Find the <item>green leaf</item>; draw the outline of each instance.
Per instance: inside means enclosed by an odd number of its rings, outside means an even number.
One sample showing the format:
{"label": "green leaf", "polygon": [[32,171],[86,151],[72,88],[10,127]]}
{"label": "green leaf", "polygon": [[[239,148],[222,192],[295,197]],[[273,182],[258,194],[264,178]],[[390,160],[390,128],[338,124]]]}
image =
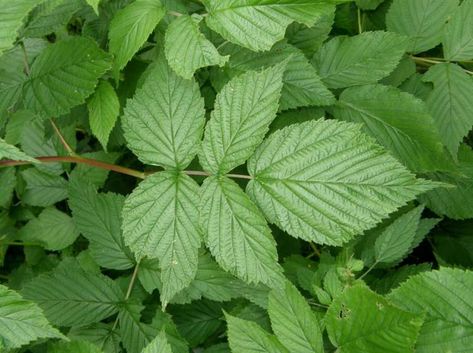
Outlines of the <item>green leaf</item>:
{"label": "green leaf", "polygon": [[258,148],[248,163],[248,169],[253,178],[247,186],[247,191],[269,220],[293,236],[322,244],[340,245],[348,241],[358,234],[373,227],[391,213],[421,193],[432,189],[435,185],[428,181],[418,180],[396,160],[377,145],[368,137],[360,132],[361,125],[331,121],[317,120],[294,125],[275,132]]}
{"label": "green leaf", "polygon": [[428,111],[426,106],[422,101],[407,93],[404,93],[393,87],[377,85],[348,88],[341,94],[339,102],[334,111],[334,116],[343,120],[363,124],[363,131],[377,139],[378,143],[382,144],[412,170],[419,171],[437,170],[445,168],[448,164],[441,141],[440,136]]}
{"label": "green leaf", "polygon": [[165,331],[161,331],[159,335],[141,352],[144,353],[173,353],[171,347],[168,342],[167,339]]}
{"label": "green leaf", "polygon": [[121,195],[110,193],[97,193],[94,187],[89,184],[79,182],[71,180],[69,188],[69,207],[71,208],[74,221],[82,235],[88,239],[90,244],[89,247],[91,255],[100,266],[111,269],[124,270],[133,267],[134,261],[130,252],[125,245],[121,230],[121,225],[122,221],[121,214],[125,198]]}
{"label": "green leaf", "polygon": [[117,312],[119,303],[123,300],[123,294],[117,284],[108,277],[97,273],[85,272],[75,261],[56,268],[53,272],[41,275],[26,284],[22,292],[25,297],[37,303],[44,311],[48,319],[55,325],[71,327],[77,325],[85,325],[101,321]]}
{"label": "green leaf", "polygon": [[31,38],[38,38],[57,32],[66,30],[66,27],[73,15],[83,7],[83,2],[76,0],[47,0],[41,2],[32,12],[29,17],[30,18],[22,35]]}
{"label": "green leaf", "polygon": [[103,349],[104,353],[116,353],[120,351],[120,338],[118,334],[117,330],[113,330],[113,323],[105,324],[100,323],[87,326],[78,326],[74,327],[69,331],[68,336],[71,340],[75,340],[88,341]]}
{"label": "green leaf", "polygon": [[136,0],[118,11],[113,18],[110,24],[109,37],[110,42],[109,47],[110,52],[114,55],[114,70],[115,74],[125,67],[134,55],[146,41],[165,14],[165,10],[159,0]]}
{"label": "green leaf", "polygon": [[166,57],[170,65],[177,74],[187,79],[191,79],[195,71],[203,67],[217,65],[223,67],[230,57],[226,56],[221,56],[213,44],[200,32],[199,25],[203,17],[196,15],[189,16],[184,15],[179,17],[170,24],[167,30],[165,40],[165,49]]}
{"label": "green leaf", "polygon": [[119,328],[121,336],[121,340],[124,347],[129,353],[140,353],[153,339],[157,333],[155,329],[149,325],[141,322],[141,311],[145,308],[141,305],[127,303],[120,311],[118,317],[120,325]]}
{"label": "green leaf", "polygon": [[48,352],[51,353],[101,353],[102,351],[95,345],[89,342],[81,340],[82,341],[74,340],[73,341],[56,343],[48,346]]}
{"label": "green leaf", "polygon": [[419,224],[420,218],[424,208],[423,206],[419,206],[397,218],[394,222],[384,229],[384,230],[376,240],[374,248],[375,263],[390,264],[400,261],[410,250]]}
{"label": "green leaf", "polygon": [[286,63],[285,62],[259,72],[250,71],[235,78],[225,85],[217,96],[214,110],[206,127],[202,148],[199,154],[199,160],[205,170],[214,174],[224,174],[246,161],[263,139],[268,130],[270,124],[276,116],[282,85],[282,79]]}
{"label": "green leaf", "polygon": [[79,232],[74,223],[71,217],[53,207],[50,207],[43,210],[38,217],[31,220],[22,228],[19,234],[21,240],[28,242],[39,242],[45,249],[55,251],[61,250],[73,244],[79,235]]}
{"label": "green leaf", "polygon": [[368,353],[413,353],[415,343],[423,322],[423,314],[416,315],[402,310],[393,305],[383,297],[371,291],[366,285],[360,283],[346,289],[341,296],[337,297],[328,309],[325,320],[330,340],[338,349],[339,353],[357,353],[361,352]]}
{"label": "green leaf", "polygon": [[223,177],[209,177],[204,182],[202,189],[200,211],[200,222],[206,244],[221,267],[247,282],[254,283],[263,282],[271,287],[280,286],[282,282],[281,269],[277,262],[278,257],[275,243],[270,230],[264,218],[256,206],[233,180]]}
{"label": "green leaf", "polygon": [[99,5],[101,1],[102,0],[86,0],[87,4],[91,6],[94,10],[94,11],[98,16],[99,14]]}
{"label": "green leaf", "polygon": [[206,18],[207,25],[227,40],[239,45],[255,51],[265,51],[270,49],[274,43],[283,39],[287,26],[293,22],[298,22],[310,27],[322,16],[327,5],[327,1],[313,0],[203,0],[209,14]]}
{"label": "green leaf", "polygon": [[204,100],[201,96],[198,85],[195,80],[186,80],[176,75],[166,63],[164,56],[161,56],[155,65],[147,74],[147,78],[142,88],[138,90],[133,99],[127,103],[123,120],[123,127],[130,149],[145,163],[171,168],[183,169],[192,161],[198,150],[205,120]]}
{"label": "green leaf", "polygon": [[364,10],[373,10],[377,8],[384,0],[355,0],[357,7]]}
{"label": "green leaf", "polygon": [[449,17],[455,10],[458,4],[458,0],[394,0],[386,16],[386,24],[389,31],[395,32],[410,37],[410,42],[407,51],[415,54],[429,50],[441,43],[445,25]]}
{"label": "green leaf", "polygon": [[231,350],[232,353],[289,353],[279,342],[274,336],[269,334],[254,322],[245,320],[226,314],[225,315],[228,327],[228,338]]}
{"label": "green leaf", "polygon": [[366,32],[353,37],[338,36],[326,43],[314,56],[313,61],[324,83],[330,88],[340,88],[360,85],[374,83],[387,76],[394,70],[400,61],[407,47],[407,42],[406,38],[397,34],[388,32],[377,31],[373,32]]}
{"label": "green leaf", "polygon": [[99,140],[105,150],[107,149],[107,145],[111,131],[115,125],[117,119],[120,111],[120,103],[113,87],[108,81],[101,81],[92,97],[89,100],[87,104],[89,113],[89,121],[92,132]]}
{"label": "green leaf", "polygon": [[453,219],[462,219],[473,218],[473,205],[471,201],[473,196],[473,151],[469,146],[461,144],[458,155],[459,164],[457,172],[445,172],[429,173],[428,176],[430,179],[446,183],[455,187],[453,188],[432,190],[420,196],[420,200],[426,204],[426,206],[440,216],[446,216]]}
{"label": "green leaf", "polygon": [[426,313],[426,319],[423,325],[415,347],[416,353],[441,353],[448,352],[457,353],[470,351],[473,344],[473,306],[470,299],[473,286],[473,272],[447,268],[442,268],[438,271],[425,272],[410,278],[390,294],[389,298],[402,308],[415,313]]}
{"label": "green leaf", "polygon": [[60,332],[51,326],[45,317],[41,309],[35,304],[22,298],[19,294],[0,284],[0,343],[3,339],[3,345],[7,350],[20,347],[40,338],[65,338]]}
{"label": "green leaf", "polygon": [[63,177],[44,173],[34,168],[30,168],[21,172],[22,177],[26,183],[26,187],[21,200],[28,205],[44,207],[51,206],[67,198],[68,194],[67,190],[68,182]]}
{"label": "green leaf", "polygon": [[0,54],[13,46],[14,42],[17,37],[18,31],[23,26],[23,21],[33,7],[35,7],[41,0],[18,0],[16,1],[2,1],[2,10],[0,14],[0,22],[2,26],[0,30]]}
{"label": "green leaf", "polygon": [[[19,98],[22,90],[22,86],[26,78],[26,76],[21,72],[11,71],[7,71],[0,69],[0,115],[4,115],[13,109]],[[0,126],[2,126],[1,119],[0,117]]]}
{"label": "green leaf", "polygon": [[0,185],[2,185],[2,191],[0,195],[0,208],[7,208],[10,203],[13,197],[13,193],[17,182],[15,168],[4,168],[0,170]]}
{"label": "green leaf", "polygon": [[473,0],[464,0],[454,13],[447,25],[443,41],[444,56],[447,60],[458,61],[464,61],[473,59]]}
{"label": "green leaf", "polygon": [[163,285],[161,293],[161,300],[164,307],[177,292],[188,286],[195,276],[198,262],[198,252],[201,242],[200,232],[197,226],[198,221],[199,185],[188,176],[175,172],[159,172],[144,180],[126,200],[123,210],[123,230],[126,243],[134,253],[138,261],[144,257],[159,259],[161,270],[161,281]]}
{"label": "green leaf", "polygon": [[67,113],[71,108],[84,102],[87,97],[93,92],[98,80],[110,67],[109,56],[99,48],[95,42],[84,37],[73,37],[66,40],[57,42],[43,50],[33,63],[30,75],[24,86],[24,103],[27,108],[46,117],[55,117]]}
{"label": "green leaf", "polygon": [[321,330],[317,318],[303,296],[298,291],[292,284],[287,283],[284,290],[272,290],[269,296],[269,302],[268,311],[271,321],[272,328],[278,338],[290,352],[307,353],[324,353]]}
{"label": "green leaf", "polygon": [[1,138],[0,139],[0,160],[3,159],[9,159],[19,161],[24,161],[34,163],[39,163],[39,161],[29,156],[16,147],[7,143],[6,141]]}
{"label": "green leaf", "polygon": [[287,61],[286,69],[283,75],[283,87],[281,92],[280,107],[283,110],[315,105],[330,105],[334,103],[334,96],[325,86],[321,81],[316,70],[309,62],[302,51],[284,41],[275,45],[270,51],[258,53],[243,49],[235,45],[226,45],[223,49],[224,52],[232,55],[228,65],[236,73],[243,73],[249,70],[256,70],[278,64],[282,62]]}
{"label": "green leaf", "polygon": [[424,81],[433,83],[434,89],[428,97],[427,104],[434,120],[435,125],[440,133],[441,139],[453,156],[457,155],[458,148],[460,143],[467,134],[473,125],[473,101],[468,93],[473,90],[473,80],[462,68],[455,64],[449,63],[443,63],[432,66],[423,78]]}

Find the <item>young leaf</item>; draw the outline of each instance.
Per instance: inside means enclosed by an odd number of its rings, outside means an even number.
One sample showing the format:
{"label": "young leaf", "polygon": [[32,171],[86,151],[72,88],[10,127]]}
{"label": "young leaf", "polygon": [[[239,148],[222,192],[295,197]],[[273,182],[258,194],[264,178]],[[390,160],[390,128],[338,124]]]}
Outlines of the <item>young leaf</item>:
{"label": "young leaf", "polygon": [[174,72],[166,63],[164,56],[160,56],[154,67],[148,72],[148,76],[142,88],[138,90],[133,99],[127,103],[123,120],[123,127],[130,149],[145,163],[162,166],[166,168],[174,168],[183,169],[191,162],[197,152],[202,134],[204,122],[204,101],[200,93],[198,84],[193,80],[186,80],[178,76]]}
{"label": "young leaf", "polygon": [[317,318],[303,296],[298,291],[292,284],[286,283],[284,290],[272,290],[269,296],[269,302],[268,311],[271,321],[271,325],[276,335],[281,342],[290,352],[307,353],[324,353],[321,330]]}
{"label": "young leaf", "polygon": [[257,283],[262,282],[271,287],[280,286],[282,282],[281,268],[277,262],[277,256],[276,245],[266,221],[258,209],[238,185],[233,181],[225,177],[208,177],[202,187],[200,211],[200,222],[206,244],[221,267],[247,282]]}
{"label": "young leaf", "polygon": [[339,102],[334,112],[334,116],[340,119],[357,123],[363,123],[363,130],[376,139],[389,150],[412,170],[419,171],[437,170],[448,166],[448,160],[444,154],[444,150],[439,133],[435,127],[433,120],[423,102],[408,93],[404,93],[393,87],[377,85],[348,88],[341,94]]}
{"label": "young leaf", "polygon": [[30,162],[35,163],[39,163],[39,161],[29,156],[20,150],[16,147],[7,143],[6,141],[1,138],[0,139],[0,160],[3,159],[10,159],[14,160]]}
{"label": "young leaf", "polygon": [[374,32],[366,32],[353,37],[347,37],[339,36],[334,38],[325,44],[314,56],[313,61],[324,83],[330,88],[340,88],[360,85],[374,83],[387,76],[393,71],[398,64],[407,47],[407,42],[406,38],[397,34],[387,32],[378,31]]}
{"label": "young leaf", "polygon": [[83,37],[72,37],[66,40],[57,42],[43,50],[33,63],[29,77],[24,86],[24,103],[27,108],[46,117],[55,117],[67,113],[71,108],[84,102],[87,97],[93,92],[98,80],[110,67],[110,60],[109,55],[102,51],[93,40]]}
{"label": "young leaf", "polygon": [[320,18],[328,4],[324,1],[315,0],[203,0],[204,3],[209,13],[206,19],[207,25],[227,40],[239,45],[255,51],[265,51],[270,49],[272,45],[283,38],[288,25],[295,21],[310,27]]}
{"label": "young leaf", "polygon": [[473,286],[473,272],[447,268],[442,268],[437,271],[425,272],[410,278],[390,293],[389,299],[402,308],[418,314],[426,313],[426,319],[416,343],[415,351],[419,353],[429,353],[462,352],[470,350],[473,345],[473,305],[470,299]]}
{"label": "young leaf", "polygon": [[148,38],[165,14],[165,10],[159,0],[136,0],[117,12],[110,23],[109,38],[110,42],[109,47],[110,52],[114,55],[114,68],[115,76],[127,64]]}
{"label": "young leaf", "polygon": [[198,15],[189,16],[184,15],[179,17],[170,24],[166,33],[165,42],[165,49],[166,57],[170,65],[176,73],[184,78],[191,79],[195,71],[203,67],[217,65],[223,67],[230,57],[226,56],[221,56],[215,47],[200,31],[199,27],[202,17]]}
{"label": "young leaf", "polygon": [[258,53],[243,49],[235,45],[227,45],[222,49],[227,53],[232,55],[228,65],[232,70],[241,74],[249,70],[256,70],[278,64],[287,60],[287,65],[283,77],[283,87],[281,93],[280,106],[281,110],[293,109],[295,108],[315,105],[320,106],[334,104],[334,96],[325,86],[321,81],[316,70],[309,62],[302,51],[284,41],[275,44],[270,51]]}
{"label": "young leaf", "polygon": [[444,55],[447,60],[456,61],[465,61],[473,59],[473,0],[464,0],[455,12],[447,24],[443,41]]}
{"label": "young leaf", "polygon": [[121,195],[111,193],[103,194],[98,194],[94,187],[87,183],[78,182],[76,179],[71,181],[69,189],[69,207],[71,208],[74,221],[83,236],[88,239],[90,243],[89,247],[91,255],[100,266],[111,269],[124,270],[133,267],[134,261],[130,252],[125,245],[121,230],[121,214],[125,198]]}
{"label": "young leaf", "polygon": [[27,16],[31,9],[42,1],[38,0],[18,0],[16,1],[2,1],[2,10],[0,14],[0,22],[2,26],[0,30],[0,55],[12,46],[18,34],[18,30],[22,27],[24,18]]}
{"label": "young leaf", "polygon": [[159,259],[161,270],[161,281],[163,285],[161,293],[161,300],[164,307],[176,293],[188,286],[195,276],[198,262],[198,252],[201,242],[200,232],[197,226],[198,219],[199,185],[187,175],[169,171],[170,172],[159,172],[149,177],[139,185],[127,199],[123,209],[123,231],[126,243],[134,253],[138,261],[144,257]]}
{"label": "young leaf", "polygon": [[41,309],[35,304],[22,298],[19,294],[0,284],[0,342],[3,342],[4,348],[8,350],[20,347],[39,338],[65,338],[60,332],[51,326],[45,317]]}
{"label": "young leaf", "polygon": [[248,171],[255,178],[248,183],[247,190],[250,196],[262,210],[268,220],[293,236],[322,244],[341,245],[364,231],[370,229],[392,212],[421,193],[432,189],[433,183],[417,179],[396,160],[377,145],[368,137],[359,131],[361,127],[356,124],[319,120],[293,125],[278,131],[271,135],[256,151],[248,163]]}
{"label": "young leaf", "polygon": [[101,81],[98,86],[93,96],[89,100],[87,104],[89,113],[89,121],[92,132],[99,140],[105,150],[107,150],[107,145],[109,138],[109,136],[115,124],[119,114],[120,108],[120,103],[113,87],[108,81]]}
{"label": "young leaf", "polygon": [[360,283],[346,289],[342,294],[334,300],[327,312],[325,320],[330,340],[337,347],[340,353],[357,353],[361,352],[368,353],[413,353],[415,343],[423,322],[423,314],[416,315],[402,310],[388,302],[385,298],[371,291],[366,285]]}
{"label": "young leaf", "polygon": [[375,263],[389,264],[398,262],[400,260],[408,253],[414,240],[424,206],[419,206],[401,216],[386,228],[376,240],[374,248]]}
{"label": "young leaf", "polygon": [[107,277],[101,274],[86,272],[75,262],[68,263],[48,274],[41,275],[28,282],[23,289],[22,293],[26,298],[35,302],[43,309],[48,319],[56,325],[69,327],[77,325],[85,325],[101,321],[117,312],[119,303],[123,300],[123,294],[117,284]]}
{"label": "young leaf", "polygon": [[167,339],[165,331],[164,330],[160,332],[160,334],[141,352],[144,353],[173,353],[171,347],[168,342]]}
{"label": "young leaf", "polygon": [[79,235],[79,233],[71,217],[53,207],[50,207],[43,210],[38,217],[31,220],[22,228],[19,234],[21,240],[28,242],[38,243],[42,244],[45,249],[55,251],[61,250],[73,244]]}
{"label": "young leaf", "polygon": [[461,68],[457,65],[452,63],[445,63],[432,66],[424,77],[424,81],[433,83],[434,88],[427,100],[427,104],[432,115],[436,126],[440,134],[442,141],[447,147],[454,157],[456,156],[460,143],[467,134],[473,125],[473,101],[469,95],[473,88],[473,79]]}
{"label": "young leaf", "polygon": [[394,0],[386,16],[386,24],[389,31],[395,32],[410,37],[410,42],[407,51],[415,54],[426,51],[435,47],[441,42],[444,28],[449,17],[455,10],[458,4],[458,0]]}
{"label": "young leaf", "polygon": [[232,353],[289,353],[289,351],[284,348],[274,336],[269,334],[254,322],[245,320],[227,314],[225,315],[228,327],[228,338],[231,350]]}
{"label": "young leaf", "polygon": [[268,130],[270,124],[276,116],[282,85],[282,79],[286,62],[259,72],[248,72],[233,79],[223,88],[217,96],[215,104],[215,109],[212,113],[211,118],[206,127],[202,148],[199,154],[199,160],[205,170],[214,174],[224,174],[246,161],[263,139]]}

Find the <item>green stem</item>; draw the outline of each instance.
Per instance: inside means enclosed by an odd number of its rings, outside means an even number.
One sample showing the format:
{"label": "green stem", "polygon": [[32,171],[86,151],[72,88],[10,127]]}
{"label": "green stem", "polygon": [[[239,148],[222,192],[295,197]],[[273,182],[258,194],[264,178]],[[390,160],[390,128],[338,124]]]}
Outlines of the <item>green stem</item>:
{"label": "green stem", "polygon": [[[136,281],[137,277],[139,271],[140,261],[138,261],[134,268],[134,270],[130,279],[130,281],[125,295],[124,302],[127,302],[129,299],[131,295],[134,285]],[[114,322],[112,329],[112,333],[116,328],[118,324],[119,318],[118,315]]]}
{"label": "green stem", "polygon": [[360,8],[357,8],[357,13],[358,27],[358,31],[360,35],[363,31],[362,20],[362,14]]}
{"label": "green stem", "polygon": [[372,271],[378,263],[376,260],[358,279],[360,280],[362,279]]}

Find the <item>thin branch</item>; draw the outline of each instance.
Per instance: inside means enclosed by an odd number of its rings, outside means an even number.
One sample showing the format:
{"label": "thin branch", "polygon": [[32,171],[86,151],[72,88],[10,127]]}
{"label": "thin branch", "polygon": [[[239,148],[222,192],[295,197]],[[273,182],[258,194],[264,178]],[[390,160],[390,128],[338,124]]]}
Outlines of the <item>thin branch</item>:
{"label": "thin branch", "polygon": [[[415,61],[417,63],[425,66],[429,66],[442,63],[447,63],[451,62],[447,60],[442,58],[429,58],[423,57],[411,56],[411,59]],[[471,71],[460,66],[463,70],[465,72],[468,74],[473,75],[473,71]]]}
{"label": "thin branch", "polygon": [[378,263],[376,260],[358,279],[360,280],[362,279],[372,271]]}
{"label": "thin branch", "polygon": [[[129,299],[131,295],[134,285],[136,281],[139,270],[140,262],[138,261],[134,268],[133,274],[132,275],[125,295],[124,302],[127,302]],[[119,318],[119,316],[117,316],[115,320],[112,328],[112,332],[115,330],[118,324]]]}
{"label": "thin branch", "polygon": [[358,27],[358,31],[360,35],[363,31],[362,22],[362,14],[360,8],[357,8],[357,15]]}
{"label": "thin branch", "polygon": [[309,243],[309,244],[313,251],[313,253],[319,257],[321,256],[321,254],[319,250],[316,246],[311,240]]}
{"label": "thin branch", "polygon": [[52,118],[50,119],[49,119],[52,126],[61,143],[70,156],[75,156],[75,152],[74,151],[67,142],[59,129]]}

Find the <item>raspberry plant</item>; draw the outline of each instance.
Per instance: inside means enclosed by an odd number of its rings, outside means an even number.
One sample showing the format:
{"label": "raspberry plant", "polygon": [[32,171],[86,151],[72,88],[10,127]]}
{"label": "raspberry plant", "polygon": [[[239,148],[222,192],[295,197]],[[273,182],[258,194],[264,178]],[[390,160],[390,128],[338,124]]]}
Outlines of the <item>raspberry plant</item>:
{"label": "raspberry plant", "polygon": [[470,133],[473,123],[473,0],[0,0],[0,351],[42,353],[254,353],[445,353],[473,352],[473,236],[473,153]]}

